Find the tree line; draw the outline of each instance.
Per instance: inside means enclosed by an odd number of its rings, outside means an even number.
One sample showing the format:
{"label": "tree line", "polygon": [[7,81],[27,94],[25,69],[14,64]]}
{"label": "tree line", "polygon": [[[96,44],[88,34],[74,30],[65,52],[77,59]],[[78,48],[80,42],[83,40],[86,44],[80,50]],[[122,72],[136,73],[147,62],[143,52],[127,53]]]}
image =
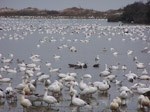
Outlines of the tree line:
{"label": "tree line", "polygon": [[141,2],[135,2],[135,3],[128,5],[125,7],[124,7],[122,11],[124,12],[120,15],[115,15],[115,14],[110,16],[109,18],[108,16],[108,21],[121,21],[127,23],[133,23],[146,24],[150,24],[150,2],[145,3]]}

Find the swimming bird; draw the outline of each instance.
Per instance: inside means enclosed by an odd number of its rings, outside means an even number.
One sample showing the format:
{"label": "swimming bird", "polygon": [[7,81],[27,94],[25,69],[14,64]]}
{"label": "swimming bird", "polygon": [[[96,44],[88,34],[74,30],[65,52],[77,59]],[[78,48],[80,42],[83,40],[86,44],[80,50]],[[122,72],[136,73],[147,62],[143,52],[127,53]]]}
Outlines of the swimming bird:
{"label": "swimming bird", "polygon": [[5,96],[3,91],[0,87],[0,101],[2,101],[2,98],[6,97]]}
{"label": "swimming bird", "polygon": [[45,88],[45,91],[43,99],[44,102],[48,103],[48,105],[57,103],[57,101],[55,97],[48,95],[48,90],[49,89]]}
{"label": "swimming bird", "polygon": [[89,86],[83,81],[83,78],[81,78],[81,80],[79,84],[80,89],[83,90]]}
{"label": "swimming bird", "polygon": [[87,105],[87,103],[83,100],[79,98],[77,98],[75,94],[74,94],[72,98],[71,103],[76,106],[81,107]]}
{"label": "swimming bird", "polygon": [[54,56],[53,54],[53,58],[57,60],[61,58],[61,56],[55,54]]}
{"label": "swimming bird", "polygon": [[58,82],[60,81],[55,80],[51,85],[49,85],[47,89],[52,92],[57,93],[61,93],[61,91],[63,87],[62,83]]}
{"label": "swimming bird", "polygon": [[90,96],[95,93],[97,92],[97,87],[96,87],[92,84],[93,85],[89,85],[80,92],[81,95]]}
{"label": "swimming bird", "polygon": [[99,66],[99,64],[94,64],[93,66],[94,68],[98,68]]}
{"label": "swimming bird", "polygon": [[127,91],[123,91],[120,93],[120,97],[122,101],[122,105],[126,105],[127,102],[126,101],[128,97],[128,95]]}
{"label": "swimming bird", "polygon": [[6,87],[5,92],[7,98],[9,98],[13,96],[15,92],[12,87],[12,86],[11,82],[10,82],[8,87]]}
{"label": "swimming bird", "polygon": [[98,54],[95,58],[95,61],[99,61],[100,59],[99,55]]}
{"label": "swimming bird", "polygon": [[32,104],[30,100],[26,98],[25,97],[25,92],[23,90],[22,93],[20,94],[22,94],[20,99],[20,103],[23,107],[28,108],[32,106]]}
{"label": "swimming bird", "polygon": [[93,82],[93,85],[99,89],[97,90],[104,92],[102,93],[107,93],[107,92],[110,88],[111,87],[108,81],[106,80],[101,81],[103,82],[97,81]]}
{"label": "swimming bird", "polygon": [[148,75],[142,75],[138,77],[139,79],[144,80],[150,80],[150,76]]}
{"label": "swimming bird", "polygon": [[129,73],[124,75],[125,76],[126,76],[128,81],[132,82],[139,77],[134,73],[133,74],[130,70]]}
{"label": "swimming bird", "polygon": [[113,100],[110,104],[110,110],[111,108],[112,112],[115,112],[119,110],[119,106],[118,102],[115,101],[117,100]]}
{"label": "swimming bird", "polygon": [[116,80],[114,79],[118,76],[114,75],[109,75],[105,77],[103,77],[111,82],[114,80]]}
{"label": "swimming bird", "polygon": [[100,73],[100,76],[107,76],[111,74],[111,72],[110,72],[108,67],[106,63],[105,65],[105,70]]}
{"label": "swimming bird", "polygon": [[145,67],[144,63],[142,63],[138,61],[136,61],[136,65],[137,69],[144,69]]}
{"label": "swimming bird", "polygon": [[138,98],[138,102],[140,106],[140,108],[144,108],[145,107],[149,108],[150,106],[150,101],[148,97],[143,95],[140,95]]}
{"label": "swimming bird", "polygon": [[124,65],[120,68],[123,70],[127,70],[127,66],[125,65]]}
{"label": "swimming bird", "polygon": [[148,71],[144,68],[143,72],[142,70],[142,75],[148,75]]}

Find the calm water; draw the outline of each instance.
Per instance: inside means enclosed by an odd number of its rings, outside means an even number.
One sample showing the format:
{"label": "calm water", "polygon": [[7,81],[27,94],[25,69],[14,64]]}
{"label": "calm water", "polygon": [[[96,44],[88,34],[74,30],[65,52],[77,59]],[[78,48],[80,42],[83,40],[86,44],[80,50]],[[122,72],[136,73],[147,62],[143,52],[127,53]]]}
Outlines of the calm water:
{"label": "calm water", "polygon": [[[138,61],[144,63],[149,74],[150,71],[150,52],[143,53],[141,52],[145,47],[149,47],[150,26],[140,25],[121,25],[121,23],[109,23],[105,20],[89,19],[55,19],[10,19],[0,18],[0,28],[3,28],[0,31],[0,52],[2,55],[2,57],[11,58],[9,54],[14,54],[12,63],[0,63],[1,68],[6,65],[8,65],[12,68],[17,68],[17,73],[10,73],[1,71],[1,76],[12,78],[12,87],[15,88],[18,84],[22,82],[22,76],[25,74],[18,71],[18,66],[17,59],[22,60],[27,64],[32,63],[32,60],[28,57],[31,57],[34,53],[40,55],[41,62],[33,62],[35,63],[40,66],[40,70],[34,72],[34,76],[30,79],[36,79],[36,73],[40,71],[46,74],[50,74],[50,79],[52,83],[54,80],[59,79],[56,73],[54,74],[50,73],[48,67],[44,64],[47,62],[51,63],[52,68],[61,68],[60,72],[63,73],[73,72],[77,73],[76,81],[79,83],[81,77],[85,74],[92,74],[91,82],[97,81],[101,81],[105,78],[99,76],[100,72],[102,72],[105,68],[105,64],[112,65],[116,65],[120,62],[120,66],[124,65],[128,66],[126,71],[120,70],[113,70],[111,74],[116,75],[117,80],[123,81],[122,85],[129,87],[133,85],[138,82],[145,83],[148,87],[150,83],[147,81],[137,79],[132,82],[134,83],[129,82],[124,75],[131,71],[140,76],[143,70],[143,69],[138,70],[135,63],[132,58],[136,56]],[[109,104],[114,98],[120,94],[118,90],[119,86],[118,86],[111,82],[111,87],[108,91],[108,95],[102,95],[98,92],[94,94],[92,98],[84,99],[93,107],[91,108],[82,107],[79,111],[109,112]],[[56,110],[60,112],[71,111],[77,111],[75,106],[70,106],[71,101],[66,87],[64,87],[62,91],[62,96],[58,97],[59,105],[53,106],[52,109],[60,109]],[[129,97],[128,101],[126,106],[121,107],[122,112],[138,112],[143,111],[138,109],[137,98],[139,94],[135,94]],[[9,103],[6,101],[0,105],[0,112],[22,112],[23,110],[19,100],[17,102]],[[56,111],[48,108],[44,102],[43,106],[34,106],[29,109],[29,111],[51,112]],[[88,67],[87,69],[77,69],[69,68],[68,63],[75,64],[79,61],[87,63]],[[40,83],[36,87],[36,92],[40,94],[44,94],[44,86]],[[100,58],[99,63],[101,67],[97,68],[92,67],[95,63],[95,58],[98,54]],[[8,84],[8,83],[1,83],[0,86],[4,91]],[[77,50],[77,52],[72,52],[68,49],[73,45]],[[57,60],[53,58],[54,54],[61,56],[61,58]],[[134,52],[130,55],[127,55],[128,50],[132,50]],[[118,52],[117,56],[113,55],[114,52]],[[79,87],[75,88],[81,93]],[[85,83],[86,82],[90,81],[85,79]],[[20,94],[18,94],[18,98],[19,99]],[[62,47],[59,50],[58,47]]]}

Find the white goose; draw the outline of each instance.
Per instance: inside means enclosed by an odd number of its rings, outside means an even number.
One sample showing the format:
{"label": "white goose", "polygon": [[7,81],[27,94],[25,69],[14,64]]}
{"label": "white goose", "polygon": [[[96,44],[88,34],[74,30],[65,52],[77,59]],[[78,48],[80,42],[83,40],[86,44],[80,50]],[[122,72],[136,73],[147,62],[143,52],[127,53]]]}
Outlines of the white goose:
{"label": "white goose", "polygon": [[82,77],[81,80],[79,84],[80,89],[83,90],[89,86],[85,83],[84,82]]}
{"label": "white goose", "polygon": [[99,55],[98,54],[95,58],[95,61],[99,61],[100,59]]}
{"label": "white goose", "polygon": [[144,68],[143,72],[142,70],[142,75],[148,75],[148,71]]}
{"label": "white goose", "polygon": [[150,105],[150,101],[148,97],[143,95],[140,95],[138,98],[138,102],[140,106],[140,108],[148,107],[149,109]]}
{"label": "white goose", "polygon": [[61,56],[57,55],[53,55],[53,58],[57,60],[61,58]]}
{"label": "white goose", "polygon": [[6,70],[8,73],[15,73],[13,74],[17,73],[17,72],[16,68],[12,69],[10,68]]}
{"label": "white goose", "polygon": [[150,86],[148,87],[137,87],[137,93],[142,94],[147,92],[150,91]]}
{"label": "white goose", "polygon": [[14,59],[3,57],[1,58],[3,63],[11,63],[13,60]]}
{"label": "white goose", "polygon": [[32,104],[30,100],[25,98],[25,94],[23,90],[22,93],[20,100],[20,103],[23,107],[28,108],[32,106]]}
{"label": "white goose", "polygon": [[89,74],[85,74],[84,73],[83,78],[91,79],[93,77]]}
{"label": "white goose", "polygon": [[111,72],[109,70],[107,64],[105,64],[105,70],[100,73],[100,76],[106,76],[110,75]]}
{"label": "white goose", "polygon": [[112,82],[117,76],[115,75],[109,75],[105,77],[104,78]]}
{"label": "white goose", "polygon": [[9,85],[5,90],[6,96],[7,97],[13,97],[13,96],[15,92],[12,87],[10,82]]}
{"label": "white goose", "polygon": [[48,89],[46,87],[45,92],[43,99],[44,103],[45,102],[49,104],[47,105],[57,103],[57,101],[55,97],[48,95]]}
{"label": "white goose", "polygon": [[75,88],[74,90],[74,85],[72,83],[70,86],[69,94],[72,98],[74,94],[77,95],[78,93],[78,92]]}
{"label": "white goose", "polygon": [[123,91],[120,93],[120,97],[122,101],[122,105],[126,105],[127,102],[126,101],[128,97],[128,95],[127,91]]}
{"label": "white goose", "polygon": [[124,65],[120,68],[123,70],[127,70],[127,66],[125,65]]}
{"label": "white goose", "polygon": [[138,77],[139,79],[144,80],[150,80],[150,76],[148,75],[142,75]]}
{"label": "white goose", "polygon": [[0,82],[4,83],[8,83],[12,81],[12,78],[2,78],[1,76],[0,81]]}
{"label": "white goose", "polygon": [[90,85],[88,86],[82,90],[80,94],[83,95],[91,95],[97,92],[97,87]]}
{"label": "white goose", "polygon": [[119,110],[119,106],[118,102],[115,101],[117,100],[113,100],[110,104],[110,110],[111,108],[112,112],[115,112]]}
{"label": "white goose", "polygon": [[103,93],[107,92],[108,89],[109,91],[110,85],[108,82],[109,81],[103,80],[102,82],[96,81],[93,83],[96,88],[97,86],[98,90],[99,90],[103,92]]}
{"label": "white goose", "polygon": [[118,70],[119,68],[120,63],[116,64],[118,65],[111,65],[110,68],[112,70]]}
{"label": "white goose", "polygon": [[144,69],[145,67],[144,63],[143,63],[136,61],[136,65],[137,69]]}
{"label": "white goose", "polygon": [[56,79],[52,84],[48,86],[48,90],[52,92],[59,93],[61,92],[62,88],[62,84],[60,84],[60,81],[59,83]]}
{"label": "white goose", "polygon": [[0,101],[3,97],[4,99],[4,93],[2,89],[0,87]]}
{"label": "white goose", "polygon": [[74,94],[72,98],[72,101],[71,101],[73,105],[80,107],[87,105],[87,103],[83,100],[79,98],[77,98],[75,94]]}
{"label": "white goose", "polygon": [[130,89],[126,86],[122,86],[122,88],[121,86],[119,90],[120,92],[124,91],[128,92],[132,94],[133,94],[132,90]]}
{"label": "white goose", "polygon": [[126,76],[128,81],[132,82],[137,78],[139,77],[134,73],[133,74],[130,70],[128,74],[125,74],[125,76]]}

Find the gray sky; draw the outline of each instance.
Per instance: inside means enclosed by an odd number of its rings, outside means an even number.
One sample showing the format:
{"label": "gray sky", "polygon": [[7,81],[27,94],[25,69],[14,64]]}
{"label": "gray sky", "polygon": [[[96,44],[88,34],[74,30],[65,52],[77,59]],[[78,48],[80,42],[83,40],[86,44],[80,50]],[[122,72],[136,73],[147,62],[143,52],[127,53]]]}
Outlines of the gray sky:
{"label": "gray sky", "polygon": [[66,8],[77,7],[79,7],[91,9],[102,11],[108,10],[111,9],[115,9],[122,8],[128,4],[134,3],[136,1],[144,1],[144,2],[148,0],[0,0],[0,8],[6,7],[11,8],[17,9],[21,9],[29,7],[32,7],[41,9],[56,10],[62,10]]}

